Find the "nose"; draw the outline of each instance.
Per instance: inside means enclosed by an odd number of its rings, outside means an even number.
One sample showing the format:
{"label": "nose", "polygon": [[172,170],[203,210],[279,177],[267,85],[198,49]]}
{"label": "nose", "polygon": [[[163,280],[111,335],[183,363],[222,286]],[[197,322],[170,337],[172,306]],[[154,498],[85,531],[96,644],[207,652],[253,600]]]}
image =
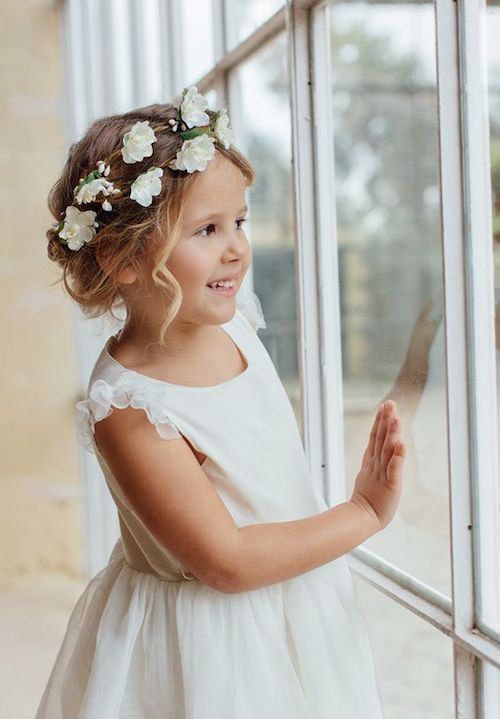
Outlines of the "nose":
{"label": "nose", "polygon": [[226,236],[225,250],[224,255],[229,258],[231,257],[244,258],[251,250],[250,245],[243,230],[234,228],[234,230],[229,232]]}

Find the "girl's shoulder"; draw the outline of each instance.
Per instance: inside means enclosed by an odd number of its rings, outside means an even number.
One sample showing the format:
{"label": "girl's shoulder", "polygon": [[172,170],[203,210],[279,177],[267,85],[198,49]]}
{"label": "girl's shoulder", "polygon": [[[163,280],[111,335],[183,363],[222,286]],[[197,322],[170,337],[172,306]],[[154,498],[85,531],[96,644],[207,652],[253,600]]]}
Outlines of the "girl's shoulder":
{"label": "girl's shoulder", "polygon": [[88,384],[87,398],[76,403],[77,438],[79,442],[87,451],[94,453],[94,429],[95,423],[109,416],[114,408],[121,409],[131,407],[144,410],[150,423],[155,426],[160,436],[164,439],[174,439],[182,437],[181,433],[174,420],[166,408],[164,388],[159,384],[143,380],[139,374],[125,371],[117,372],[106,363],[101,364],[100,358],[95,366]]}

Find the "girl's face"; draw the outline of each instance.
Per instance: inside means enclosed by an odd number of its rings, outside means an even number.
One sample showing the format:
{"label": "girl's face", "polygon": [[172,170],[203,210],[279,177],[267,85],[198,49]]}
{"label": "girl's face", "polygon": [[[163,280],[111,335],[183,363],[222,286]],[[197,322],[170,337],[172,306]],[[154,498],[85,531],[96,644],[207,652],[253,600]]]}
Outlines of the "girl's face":
{"label": "girl's face", "polygon": [[[252,251],[243,228],[247,213],[245,198],[245,182],[241,171],[220,153],[216,151],[215,157],[208,162],[207,169],[199,174],[183,213],[181,237],[166,264],[182,287],[183,301],[179,316],[188,321],[196,317],[197,322],[221,324],[231,319],[235,310],[235,296],[252,261]],[[209,282],[234,276],[234,290],[230,293],[224,293],[208,288]]]}

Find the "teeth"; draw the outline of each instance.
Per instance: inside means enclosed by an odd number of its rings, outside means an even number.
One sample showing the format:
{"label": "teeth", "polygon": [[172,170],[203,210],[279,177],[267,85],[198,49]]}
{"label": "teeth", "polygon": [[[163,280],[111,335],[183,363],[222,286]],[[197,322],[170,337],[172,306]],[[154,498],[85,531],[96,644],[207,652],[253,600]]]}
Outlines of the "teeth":
{"label": "teeth", "polygon": [[228,288],[232,288],[234,285],[234,280],[230,280],[226,281],[223,281],[211,283],[209,286],[213,288],[221,287]]}

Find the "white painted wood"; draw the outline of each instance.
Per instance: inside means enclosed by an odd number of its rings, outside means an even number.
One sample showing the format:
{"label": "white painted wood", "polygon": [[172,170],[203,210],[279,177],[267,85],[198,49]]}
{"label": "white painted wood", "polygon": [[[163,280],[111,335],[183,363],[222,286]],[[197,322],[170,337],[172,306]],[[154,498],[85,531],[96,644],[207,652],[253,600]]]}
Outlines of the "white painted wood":
{"label": "white painted wood", "polygon": [[458,644],[455,643],[453,648],[454,656],[455,700],[456,715],[457,719],[472,719],[475,717],[482,717],[479,711],[478,672],[478,667],[479,663],[476,657],[468,652]]}
{"label": "white painted wood", "polygon": [[358,548],[348,555],[349,566],[358,576],[364,579],[387,596],[446,635],[451,637],[453,633],[453,625],[451,607],[451,602],[447,598],[400,569],[390,564],[365,548]]}
{"label": "white painted wood", "polygon": [[[403,589],[411,593],[415,601],[422,600],[428,605],[437,608],[447,616],[444,624],[448,625],[452,614],[452,602],[450,598],[393,564],[384,559],[379,555],[363,546],[358,546],[349,555],[349,559],[361,574],[361,564],[377,573],[379,577],[384,577]],[[416,611],[417,604],[408,606]],[[423,614],[423,618],[430,619]]]}
{"label": "white painted wood", "polygon": [[470,359],[469,363],[471,415],[470,422],[473,469],[473,532],[475,559],[475,576],[476,612],[484,627],[494,622],[497,627],[500,619],[500,554],[498,514],[496,374],[494,279],[491,182],[490,165],[486,39],[486,0],[465,0],[458,8],[460,47],[460,70],[462,81],[462,137],[464,172],[464,219],[467,254],[468,316],[471,327],[469,342]]}
{"label": "white painted wood", "polygon": [[311,82],[312,49],[310,43],[310,12],[296,9],[292,1],[288,0],[286,5],[288,36],[288,66],[292,119],[292,152],[293,160],[292,175],[296,248],[296,311],[299,340],[298,355],[302,394],[303,442],[308,461],[310,476],[317,490],[324,495],[325,489],[324,479],[325,455],[322,429],[323,425],[322,410],[323,406],[321,381],[322,375],[320,352],[320,312],[317,289],[319,285],[318,270],[318,240],[316,210],[316,189],[314,159]]}
{"label": "white painted wood", "polygon": [[[443,245],[446,364],[448,420],[450,519],[452,566],[452,594],[454,605],[454,632],[464,636],[473,629],[474,620],[471,485],[469,436],[469,412],[466,307],[466,258],[462,239],[464,234],[461,155],[460,90],[459,86],[456,5],[450,0],[436,0],[436,26],[439,122],[441,214]],[[475,686],[471,680],[471,657],[454,647],[455,700],[457,716],[466,708],[472,719],[478,718]]]}
{"label": "white painted wood", "polygon": [[[455,630],[453,620],[452,604],[449,598],[364,547],[358,547],[348,555],[350,565],[354,571],[388,596],[447,635],[464,650],[482,660],[489,662],[493,666],[500,668],[500,647],[487,636],[475,629],[467,633],[458,634]],[[461,687],[470,680],[465,675],[459,682]],[[475,689],[469,684],[470,692]],[[458,667],[458,674],[462,671]]]}
{"label": "white painted wood", "polygon": [[284,30],[286,25],[285,12],[284,6],[272,16],[240,44],[228,51],[218,59],[214,67],[210,70],[196,83],[199,91],[203,93],[212,88],[214,81],[224,73],[238,66]]}
{"label": "white painted wood", "polygon": [[321,374],[322,426],[324,459],[322,463],[324,496],[330,507],[347,500],[344,455],[343,393],[341,334],[341,322],[335,184],[334,129],[336,120],[333,116],[331,98],[331,59],[329,9],[327,3],[320,3],[311,14],[312,62],[311,81],[314,140],[314,187],[316,199],[318,258],[317,268],[319,311],[319,333]]}

